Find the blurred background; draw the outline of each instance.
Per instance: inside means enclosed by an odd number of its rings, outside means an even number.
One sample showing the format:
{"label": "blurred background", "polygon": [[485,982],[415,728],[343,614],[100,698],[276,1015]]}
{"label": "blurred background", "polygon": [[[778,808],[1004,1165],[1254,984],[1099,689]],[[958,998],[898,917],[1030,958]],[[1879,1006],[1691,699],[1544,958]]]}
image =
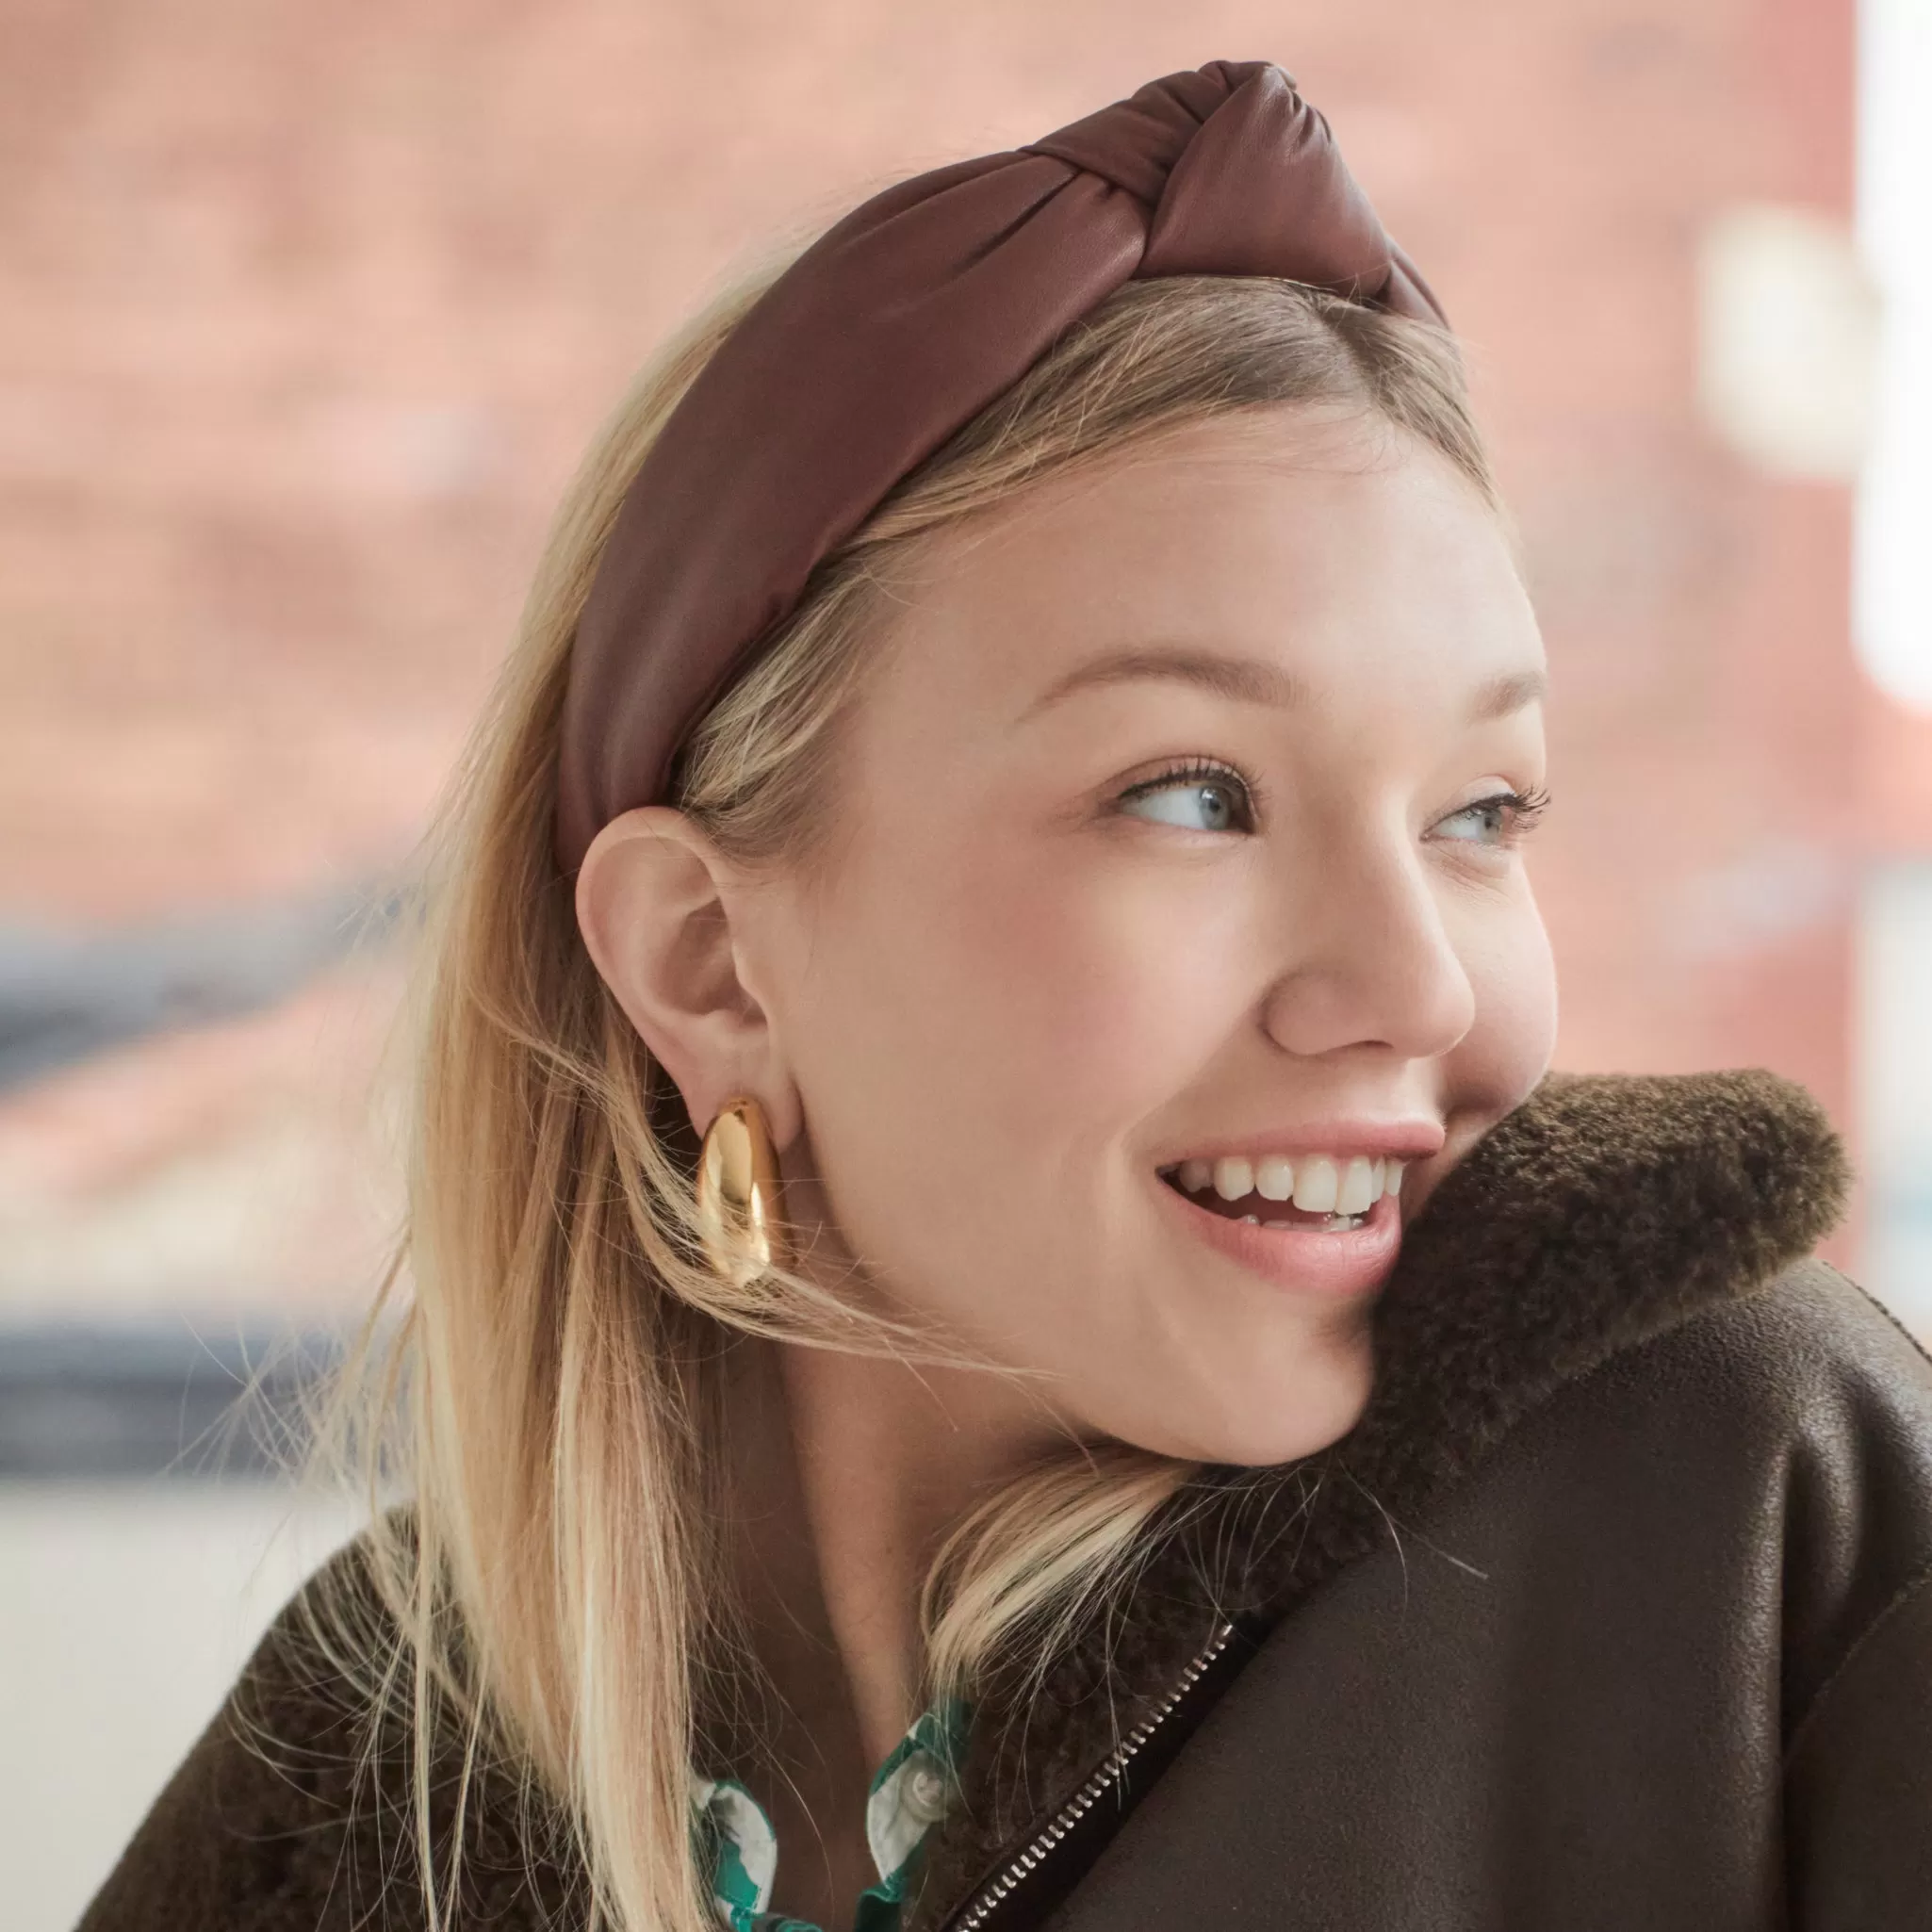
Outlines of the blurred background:
{"label": "blurred background", "polygon": [[1456,318],[1522,531],[1555,672],[1551,817],[1535,861],[1564,982],[1563,1067],[1664,1071],[1764,1064],[1807,1083],[1842,1125],[1862,1175],[1853,1220],[1827,1250],[1923,1335],[1932,1333],[1932,8],[1918,0],[1003,0],[946,10],[860,0],[5,0],[0,8],[0,1864],[16,1932],[69,1926],[294,1581],[354,1526],[346,1509],[289,1489],[219,1420],[249,1368],[291,1336],[285,1394],[368,1302],[397,1212],[383,1052],[400,986],[392,895],[509,635],[549,511],[591,432],[660,333],[770,236],[821,223],[895,175],[1032,139],[1164,73],[1218,57],[1278,59],[1328,115],[1355,172]]}

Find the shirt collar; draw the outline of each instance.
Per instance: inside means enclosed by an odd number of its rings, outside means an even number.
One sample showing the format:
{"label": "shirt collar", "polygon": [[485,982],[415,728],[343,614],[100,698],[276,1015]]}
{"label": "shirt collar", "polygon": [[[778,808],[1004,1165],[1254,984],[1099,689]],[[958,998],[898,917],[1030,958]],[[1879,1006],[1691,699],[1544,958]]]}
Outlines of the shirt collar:
{"label": "shirt collar", "polygon": [[[971,1717],[971,1706],[957,1697],[935,1704],[920,1714],[876,1769],[869,1786],[865,1816],[867,1841],[878,1880],[860,1897],[860,1925],[892,1924],[924,1840],[955,1799]],[[742,1781],[730,1776],[710,1778],[692,1770],[692,1799],[716,1910],[730,1932],[766,1932],[778,1862],[777,1836],[768,1815]]]}

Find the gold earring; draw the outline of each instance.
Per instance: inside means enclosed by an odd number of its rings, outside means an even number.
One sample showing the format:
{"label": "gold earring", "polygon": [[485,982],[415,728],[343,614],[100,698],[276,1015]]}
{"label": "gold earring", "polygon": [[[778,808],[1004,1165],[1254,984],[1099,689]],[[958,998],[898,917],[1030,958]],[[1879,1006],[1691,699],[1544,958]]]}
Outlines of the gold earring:
{"label": "gold earring", "polygon": [[764,1110],[756,1097],[742,1094],[722,1105],[704,1135],[696,1178],[696,1202],[706,1253],[715,1272],[741,1286],[785,1261],[778,1223],[778,1178],[777,1159]]}

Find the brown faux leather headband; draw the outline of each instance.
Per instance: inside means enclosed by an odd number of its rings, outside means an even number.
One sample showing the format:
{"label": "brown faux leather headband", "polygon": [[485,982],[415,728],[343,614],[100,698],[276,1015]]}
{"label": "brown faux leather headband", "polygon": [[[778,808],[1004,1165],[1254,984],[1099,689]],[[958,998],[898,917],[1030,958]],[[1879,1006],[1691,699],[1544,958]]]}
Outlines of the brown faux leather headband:
{"label": "brown faux leather headband", "polygon": [[1274,63],[1216,61],[1149,83],[1128,98],[1020,149],[960,161],[899,183],[855,208],[800,255],[745,315],[669,416],[625,498],[576,631],[562,725],[555,849],[571,872],[602,825],[628,809],[657,801],[681,739],[795,605],[815,565],[855,532],[897,482],[1022,376],[1067,328],[1131,278],[1186,274],[1266,275],[1308,284],[1404,315],[1446,323],[1441,307],[1351,178],[1323,119]]}

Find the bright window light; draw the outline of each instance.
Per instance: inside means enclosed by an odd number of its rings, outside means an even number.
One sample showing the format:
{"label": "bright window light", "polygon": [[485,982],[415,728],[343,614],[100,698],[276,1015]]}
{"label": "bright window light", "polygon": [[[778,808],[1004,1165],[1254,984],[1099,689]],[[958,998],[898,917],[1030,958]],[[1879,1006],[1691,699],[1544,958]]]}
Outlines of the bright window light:
{"label": "bright window light", "polygon": [[1903,705],[1932,713],[1932,0],[1860,0],[1858,22],[1858,237],[1884,307],[1872,434],[1858,491],[1854,588],[1854,632],[1858,657],[1878,687]]}

